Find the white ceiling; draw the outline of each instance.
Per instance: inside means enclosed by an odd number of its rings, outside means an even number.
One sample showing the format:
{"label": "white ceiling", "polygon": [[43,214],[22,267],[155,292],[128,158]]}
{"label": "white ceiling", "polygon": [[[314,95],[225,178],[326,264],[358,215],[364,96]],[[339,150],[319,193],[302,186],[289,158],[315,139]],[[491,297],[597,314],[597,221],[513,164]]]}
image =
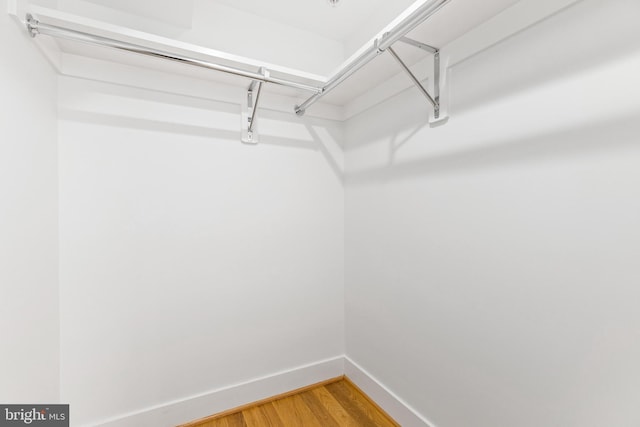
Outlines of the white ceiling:
{"label": "white ceiling", "polygon": [[366,26],[375,28],[371,34],[372,37],[378,29],[382,28],[417,0],[341,0],[336,7],[330,6],[327,0],[205,0],[226,5],[246,12],[259,15],[263,17],[285,25],[313,32],[324,37],[343,42],[359,28]]}

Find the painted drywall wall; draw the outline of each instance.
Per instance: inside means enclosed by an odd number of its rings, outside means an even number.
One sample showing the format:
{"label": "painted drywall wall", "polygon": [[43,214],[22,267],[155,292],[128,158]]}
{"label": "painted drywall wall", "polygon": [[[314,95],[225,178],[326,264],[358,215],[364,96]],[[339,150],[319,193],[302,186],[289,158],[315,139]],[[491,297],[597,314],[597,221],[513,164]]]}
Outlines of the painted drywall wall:
{"label": "painted drywall wall", "polygon": [[[343,130],[339,123],[261,109],[258,126],[261,142],[257,146],[240,144],[240,106],[206,99],[61,76],[59,137],[60,185],[61,396],[72,405],[75,425],[90,425],[323,360],[344,354],[344,287],[342,150]],[[191,419],[205,414],[187,414]]]}
{"label": "painted drywall wall", "polygon": [[56,142],[56,88],[54,72],[34,46],[23,28],[5,13],[0,13],[0,55],[2,63],[0,67],[0,321],[1,348],[0,353],[0,401],[7,403],[54,403],[58,401],[58,281],[57,258],[57,165]]}
{"label": "painted drywall wall", "polygon": [[640,71],[640,4],[632,0],[584,0],[454,65],[449,74],[451,119],[446,126],[430,129],[426,122],[428,107],[414,87],[356,117],[347,123],[346,181],[346,301],[347,355],[437,427],[554,426],[636,426],[640,424],[640,365],[640,286],[640,87],[636,81]]}

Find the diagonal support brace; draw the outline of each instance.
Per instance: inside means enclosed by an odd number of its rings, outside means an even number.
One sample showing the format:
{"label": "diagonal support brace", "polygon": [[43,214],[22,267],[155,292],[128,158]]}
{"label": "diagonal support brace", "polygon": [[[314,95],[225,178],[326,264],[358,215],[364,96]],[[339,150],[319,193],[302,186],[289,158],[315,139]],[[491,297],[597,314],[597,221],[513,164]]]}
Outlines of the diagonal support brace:
{"label": "diagonal support brace", "polygon": [[[259,142],[256,125],[256,121],[257,111],[264,82],[253,80],[247,91],[246,106],[243,105],[242,124],[242,142],[251,144],[255,144]],[[269,72],[263,66],[259,71],[265,78],[269,78]]]}
{"label": "diagonal support brace", "polygon": [[434,96],[432,97],[427,90],[397,54],[392,47],[387,48],[387,50],[391,55],[395,59],[417,87],[423,94],[434,108],[434,118],[438,119],[440,115],[439,73],[440,66],[439,61],[439,51],[435,51],[434,65],[435,63],[434,84]]}
{"label": "diagonal support brace", "polygon": [[439,49],[421,42],[415,40],[405,36],[405,37],[400,38],[398,41],[408,44],[426,51],[430,53],[435,54],[439,52]]}

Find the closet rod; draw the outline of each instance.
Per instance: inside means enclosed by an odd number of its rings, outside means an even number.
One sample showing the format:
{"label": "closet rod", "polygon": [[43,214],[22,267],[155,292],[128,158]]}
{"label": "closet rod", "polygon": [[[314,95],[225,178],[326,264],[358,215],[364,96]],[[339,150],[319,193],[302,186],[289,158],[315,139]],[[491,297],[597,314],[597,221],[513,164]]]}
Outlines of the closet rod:
{"label": "closet rod", "polygon": [[450,1],[451,0],[431,0],[426,2],[380,38],[375,40],[372,46],[332,76],[322,90],[308,98],[305,102],[299,105],[295,106],[294,111],[299,116],[304,115],[306,109],[312,105],[369,62],[422,23]]}
{"label": "closet rod", "polygon": [[166,59],[190,65],[222,72],[247,78],[256,81],[275,84],[318,93],[322,92],[322,88],[292,81],[278,78],[256,72],[248,71],[233,67],[209,62],[180,55],[166,51],[151,48],[131,43],[56,26],[42,23],[28,13],[26,20],[26,24],[30,34],[34,37],[39,34],[83,42],[95,45],[104,46],[157,58]]}

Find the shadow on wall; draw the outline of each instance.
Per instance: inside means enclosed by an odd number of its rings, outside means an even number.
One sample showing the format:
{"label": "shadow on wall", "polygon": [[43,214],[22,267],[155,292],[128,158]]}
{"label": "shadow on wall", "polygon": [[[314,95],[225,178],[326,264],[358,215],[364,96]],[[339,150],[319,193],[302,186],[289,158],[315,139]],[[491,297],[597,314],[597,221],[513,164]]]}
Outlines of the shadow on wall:
{"label": "shadow on wall", "polygon": [[[240,109],[238,105],[139,89],[134,89],[111,85],[102,85],[89,88],[89,95],[80,97],[75,94],[70,95],[71,101],[63,102],[59,110],[60,119],[107,126],[178,135],[185,135],[208,139],[217,142],[222,141],[241,145],[247,149],[254,148],[251,144],[241,144]],[[300,118],[295,115],[264,109],[258,112],[258,130],[260,137],[259,145],[264,145],[292,149],[300,149],[316,151],[322,154],[337,179],[343,182],[343,139],[341,124],[311,117]],[[76,102],[76,98],[83,99],[80,103]]]}
{"label": "shadow on wall", "polygon": [[[309,133],[317,144],[321,152],[332,169],[334,174],[339,181],[344,185],[344,161],[343,146],[334,143],[332,147],[322,142],[323,138],[319,134],[317,128],[309,124],[304,124]],[[337,139],[334,135],[329,141],[340,141],[344,138]],[[339,158],[342,161],[338,161]]]}
{"label": "shadow on wall", "polygon": [[[640,27],[637,23],[637,18],[640,14],[640,3],[634,0],[582,0],[557,13],[500,41],[450,66],[450,110],[453,122],[461,114],[553,81],[567,78],[582,71],[589,70],[636,52],[640,49]],[[424,102],[407,107],[401,104],[394,104],[389,110],[401,109],[403,115],[399,120],[382,122],[372,126],[370,135],[364,135],[356,141],[350,141],[350,147],[356,147],[379,135],[388,135],[394,140],[394,132],[403,127],[414,127],[418,130],[427,127],[429,108]],[[596,93],[606,91],[606,81],[600,86],[591,88]],[[616,22],[615,26],[601,24],[604,22]],[[404,92],[415,92],[415,88],[411,87]]]}
{"label": "shadow on wall", "polygon": [[186,124],[174,123],[164,121],[138,118],[84,111],[61,110],[59,115],[60,119],[111,127],[118,127],[131,129],[174,134],[181,135],[187,135],[211,139],[232,139],[240,137],[240,132],[233,131]]}
{"label": "shadow on wall", "polygon": [[[451,116],[481,107],[488,103],[551,81],[564,78],[618,59],[640,49],[640,27],[637,20],[640,15],[640,3],[636,0],[582,0],[533,25],[518,32],[494,45],[490,46],[451,66],[450,70],[451,84]],[[602,86],[593,88],[594,92],[607,90],[604,81]]]}
{"label": "shadow on wall", "polygon": [[[640,110],[640,93],[637,85],[633,84],[640,69],[640,27],[635,22],[634,14],[640,17],[640,3],[630,0],[607,2],[600,0],[587,0],[579,3],[455,65],[452,71],[455,78],[451,86],[451,121],[445,126],[433,129],[428,126],[428,107],[414,88],[410,88],[355,118],[348,127],[348,145],[347,150],[350,166],[346,181],[351,184],[361,184],[416,175],[428,175],[471,168],[506,165],[512,163],[578,153],[583,150],[608,149],[629,142],[640,130],[634,123]],[[607,28],[595,24],[602,19],[609,19],[618,24],[613,31],[603,34]],[[591,38],[598,38],[595,47],[612,46],[605,54],[595,51]]]}
{"label": "shadow on wall", "polygon": [[[435,176],[445,174],[465,173],[474,170],[486,169],[526,162],[536,162],[600,150],[607,151],[618,148],[640,147],[637,139],[640,134],[640,122],[636,113],[625,117],[620,117],[611,121],[594,123],[590,126],[581,126],[571,129],[515,140],[508,139],[488,146],[484,146],[420,158],[408,161],[385,168],[373,168],[358,172],[347,174],[346,180],[349,185],[373,185],[396,179],[408,179],[419,176]],[[616,137],[612,139],[611,135],[615,132]]]}

